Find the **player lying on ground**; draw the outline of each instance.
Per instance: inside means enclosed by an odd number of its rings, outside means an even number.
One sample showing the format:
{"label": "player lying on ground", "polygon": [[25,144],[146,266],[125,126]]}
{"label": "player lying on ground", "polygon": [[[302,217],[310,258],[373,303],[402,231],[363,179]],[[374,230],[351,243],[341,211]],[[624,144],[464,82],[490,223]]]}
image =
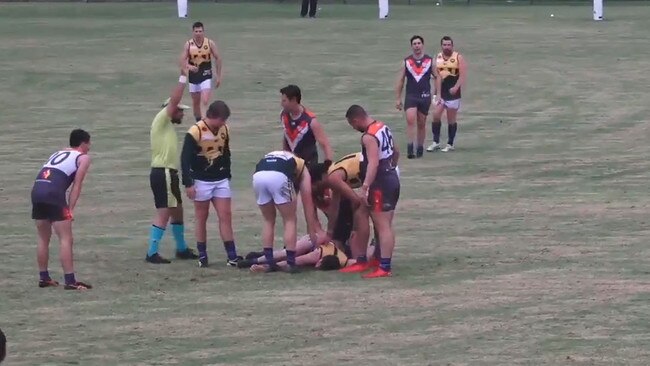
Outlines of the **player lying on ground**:
{"label": "player lying on ground", "polygon": [[[356,260],[349,258],[349,252],[346,253],[346,249],[336,244],[332,241],[327,242],[312,249],[308,236],[304,236],[297,244],[297,248],[304,248],[311,249],[306,253],[295,258],[296,265],[304,267],[313,266],[317,269],[324,270],[337,270],[355,264]],[[266,264],[253,264],[250,270],[253,272],[267,272],[270,267]],[[371,244],[368,248],[367,256],[372,256],[375,251],[375,247]],[[287,261],[280,261],[275,264],[281,268],[288,268]]]}

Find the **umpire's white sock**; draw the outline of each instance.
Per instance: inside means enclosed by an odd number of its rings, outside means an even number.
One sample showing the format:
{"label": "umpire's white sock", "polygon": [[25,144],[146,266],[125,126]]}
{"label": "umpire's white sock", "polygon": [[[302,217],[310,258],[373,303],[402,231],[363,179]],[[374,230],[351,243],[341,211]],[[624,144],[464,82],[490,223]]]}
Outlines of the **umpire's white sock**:
{"label": "umpire's white sock", "polygon": [[378,0],[379,8],[379,19],[383,19],[387,17],[389,12],[389,0]]}

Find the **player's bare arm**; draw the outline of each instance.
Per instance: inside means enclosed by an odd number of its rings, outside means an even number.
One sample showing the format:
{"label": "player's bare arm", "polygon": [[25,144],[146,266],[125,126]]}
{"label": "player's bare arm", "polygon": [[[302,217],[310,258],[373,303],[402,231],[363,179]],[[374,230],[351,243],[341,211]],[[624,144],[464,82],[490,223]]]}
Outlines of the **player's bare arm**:
{"label": "player's bare arm", "polygon": [[462,55],[458,54],[458,59],[459,75],[460,73],[458,80],[454,86],[450,89],[450,93],[455,95],[456,93],[457,95],[458,90],[463,87],[464,84],[466,79],[466,74],[467,66],[464,58]]}
{"label": "player's bare arm", "polygon": [[216,43],[212,40],[210,40],[210,49],[213,59],[214,57],[215,63],[215,72],[216,76],[215,83],[215,88],[219,87],[222,80],[222,59],[218,50]]}
{"label": "player's bare arm", "polygon": [[176,111],[179,104],[182,98],[183,94],[187,81],[187,75],[186,77],[187,72],[185,68],[181,68],[181,76],[178,83],[172,90],[170,97],[170,101],[166,107],[167,115],[170,117],[172,117]]}
{"label": "player's bare arm", "polygon": [[405,73],[404,65],[402,64],[399,72],[398,72],[395,86],[396,100],[396,107],[398,110],[402,110],[402,93],[404,85]]}
{"label": "player's bare arm", "polygon": [[377,173],[379,161],[379,147],[377,141],[375,137],[369,134],[364,134],[362,138],[362,143],[366,150],[366,155],[368,160],[365,178],[360,193],[364,199],[367,199],[368,191],[370,185],[374,182]]}
{"label": "player's bare arm", "polygon": [[183,50],[180,56],[180,61],[179,65],[182,70],[189,70],[190,72],[194,72],[198,71],[198,67],[190,64],[189,61],[189,41],[188,41],[186,42],[185,42]]}
{"label": "player's bare arm", "polygon": [[91,160],[90,156],[86,154],[79,156],[78,161],[78,167],[69,196],[69,208],[72,213],[75,208],[81,193],[83,182],[90,166]]}
{"label": "player's bare arm", "polygon": [[301,196],[305,217],[310,238],[314,244],[318,242],[318,234],[323,232],[318,220],[312,197],[311,184],[311,178],[308,169],[304,168],[300,183],[300,188]]}
{"label": "player's bare arm", "polygon": [[345,181],[347,177],[344,176],[345,174],[342,169],[333,172],[327,179],[328,184],[333,191],[339,194],[346,199],[350,200],[352,204],[356,209],[361,203],[358,196],[355,192]]}
{"label": "player's bare arm", "polygon": [[327,237],[330,238],[333,236],[334,231],[338,217],[340,200],[341,200],[341,196],[339,192],[332,190],[331,198],[329,205],[327,209],[327,221],[328,219],[327,228]]}
{"label": "player's bare arm", "polygon": [[327,136],[321,124],[314,118],[312,121],[310,126],[316,140],[325,154],[325,159],[331,161],[333,160],[333,151],[330,144]]}
{"label": "player's bare arm", "polygon": [[437,68],[434,68],[432,75],[433,75],[435,82],[434,81],[435,86],[436,98],[436,103],[440,103],[441,101],[441,95],[442,79]]}
{"label": "player's bare arm", "polygon": [[393,167],[397,167],[398,165],[400,154],[399,150],[398,145],[395,141],[393,141],[394,145],[393,151],[392,162]]}

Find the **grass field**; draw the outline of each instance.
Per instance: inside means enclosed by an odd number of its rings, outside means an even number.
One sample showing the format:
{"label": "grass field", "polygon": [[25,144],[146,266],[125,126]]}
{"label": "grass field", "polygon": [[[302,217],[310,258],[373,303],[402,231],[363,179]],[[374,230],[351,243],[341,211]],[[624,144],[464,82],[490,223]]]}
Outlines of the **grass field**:
{"label": "grass field", "polygon": [[[296,5],[262,4],[232,5],[192,4],[190,20],[176,20],[174,3],[162,4],[4,4],[0,6],[1,205],[0,218],[0,326],[10,338],[7,365],[181,364],[242,365],[647,365],[650,361],[650,270],[648,261],[650,153],[648,115],[650,6],[607,7],[605,22],[591,22],[591,7],[474,7],[393,6],[390,21],[376,21],[376,6],[323,5],[320,20],[298,19]],[[400,60],[409,52],[408,37],[423,34],[432,54],[441,35],[450,34],[470,64],[455,154],[427,154],[424,159],[401,162],[402,194],[396,219],[398,239],[393,278],[365,282],[360,276],[312,272],[296,275],[256,275],[219,265],[202,271],[186,261],[158,267],[143,263],[153,206],[148,180],[150,122],[177,79],[176,60],[193,20],[204,21],[208,36],[216,36],[224,58],[224,82],[215,95],[231,104],[234,163],[234,224],[240,253],[259,248],[260,221],[249,178],[260,155],[280,145],[279,88],[291,82],[302,86],[305,104],[316,112],[333,142],[337,156],[358,150],[358,135],[345,124],[344,112],[351,103],[359,103],[392,126],[401,147],[405,149],[403,116],[394,109],[393,82]],[[48,154],[66,143],[70,129],[83,126],[93,134],[93,164],[75,218],[77,277],[96,286],[87,294],[36,288],[35,234],[30,217],[29,192],[34,176]],[[214,214],[208,236],[212,262],[224,256]],[[62,279],[56,240],[52,243],[50,272]],[[187,240],[193,242],[192,208],[186,204]],[[174,244],[168,232],[161,249],[163,255],[172,256]]]}

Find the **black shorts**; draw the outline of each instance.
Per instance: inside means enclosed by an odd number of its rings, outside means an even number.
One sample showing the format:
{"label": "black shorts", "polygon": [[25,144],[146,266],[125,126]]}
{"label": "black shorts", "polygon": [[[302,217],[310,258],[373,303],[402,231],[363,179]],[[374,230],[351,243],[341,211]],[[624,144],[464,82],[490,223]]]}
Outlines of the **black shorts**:
{"label": "black shorts", "polygon": [[157,208],[175,208],[181,205],[182,202],[180,188],[180,184],[177,170],[166,168],[152,168],[150,175],[150,186],[153,193],[155,206]]}
{"label": "black shorts", "polygon": [[337,220],[332,234],[332,240],[345,244],[349,239],[353,229],[353,211],[351,203],[348,199],[341,198],[339,205]]}
{"label": "black shorts", "polygon": [[47,220],[53,222],[60,221],[64,221],[72,219],[71,213],[67,205],[59,205],[47,203],[42,203],[34,202],[32,205],[32,219],[37,220]]}
{"label": "black shorts", "polygon": [[424,115],[428,115],[429,110],[432,102],[431,96],[427,97],[416,96],[406,95],[404,105],[404,110],[407,110],[411,108],[417,108],[418,112]]}
{"label": "black shorts", "polygon": [[395,210],[400,196],[400,180],[395,172],[391,172],[376,178],[369,188],[368,197],[368,204],[374,212],[387,212]]}

